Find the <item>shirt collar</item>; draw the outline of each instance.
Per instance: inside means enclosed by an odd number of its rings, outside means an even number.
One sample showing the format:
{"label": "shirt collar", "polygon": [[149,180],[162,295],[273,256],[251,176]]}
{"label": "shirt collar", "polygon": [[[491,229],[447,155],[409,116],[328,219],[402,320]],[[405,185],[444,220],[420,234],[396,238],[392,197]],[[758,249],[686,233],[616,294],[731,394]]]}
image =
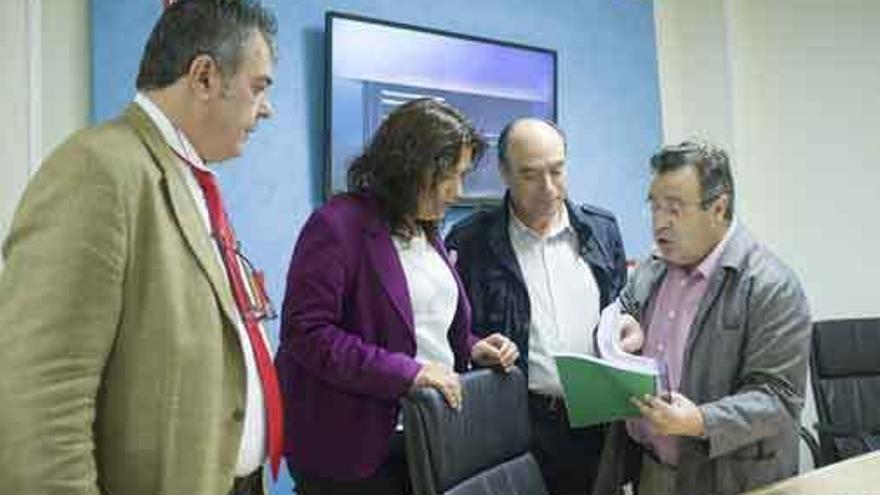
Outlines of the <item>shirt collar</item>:
{"label": "shirt collar", "polygon": [[734,217],[723,238],[713,249],[691,272],[693,275],[699,273],[702,277],[708,279],[717,266],[721,256],[731,237],[736,227],[737,221]]}
{"label": "shirt collar", "polygon": [[517,217],[511,200],[509,207],[509,226],[511,233],[522,239],[523,238],[535,241],[548,240],[561,235],[573,233],[573,230],[570,221],[566,204],[563,203],[553,224],[546,235],[542,236],[526,225]]}
{"label": "shirt collar", "polygon": [[133,101],[139,105],[154,123],[165,141],[179,157],[184,157],[191,165],[201,170],[213,173],[204,163],[192,144],[182,131],[174,125],[164,112],[151,100],[143,92],[137,92]]}

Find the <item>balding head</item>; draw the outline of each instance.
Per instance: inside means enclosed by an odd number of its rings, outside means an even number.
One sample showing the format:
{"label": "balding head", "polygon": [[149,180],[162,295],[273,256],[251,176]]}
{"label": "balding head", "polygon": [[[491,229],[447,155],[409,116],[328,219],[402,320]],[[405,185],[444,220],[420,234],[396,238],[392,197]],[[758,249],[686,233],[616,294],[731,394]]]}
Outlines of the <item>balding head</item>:
{"label": "balding head", "polygon": [[553,135],[560,139],[564,150],[566,146],[564,133],[552,122],[542,119],[528,117],[530,118],[519,118],[512,121],[501,131],[497,144],[498,156],[498,163],[503,172],[509,171],[511,155],[517,153],[516,148],[526,145],[533,139],[553,139]]}
{"label": "balding head", "polygon": [[540,119],[527,118],[517,120],[505,127],[499,139],[499,163],[503,180],[508,187],[514,211],[519,220],[539,234],[544,234],[557,219],[567,194],[565,174],[565,142],[561,131],[551,123]]}

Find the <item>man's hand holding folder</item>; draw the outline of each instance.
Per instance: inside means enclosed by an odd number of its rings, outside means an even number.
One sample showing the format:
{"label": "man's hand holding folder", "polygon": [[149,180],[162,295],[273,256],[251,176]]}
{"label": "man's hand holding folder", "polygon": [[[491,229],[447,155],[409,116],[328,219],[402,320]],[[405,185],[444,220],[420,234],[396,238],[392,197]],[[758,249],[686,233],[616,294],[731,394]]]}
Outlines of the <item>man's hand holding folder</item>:
{"label": "man's hand holding folder", "polygon": [[[705,435],[705,429],[702,414],[696,404],[683,395],[672,390],[666,364],[661,360],[657,360],[660,383],[658,395],[645,394],[640,397],[636,396],[631,398],[632,404],[636,406],[643,417],[650,422],[656,432],[663,435],[675,435],[701,437]],[[638,352],[645,343],[645,333],[636,319],[626,313],[619,316],[619,348],[623,351],[630,353]]]}

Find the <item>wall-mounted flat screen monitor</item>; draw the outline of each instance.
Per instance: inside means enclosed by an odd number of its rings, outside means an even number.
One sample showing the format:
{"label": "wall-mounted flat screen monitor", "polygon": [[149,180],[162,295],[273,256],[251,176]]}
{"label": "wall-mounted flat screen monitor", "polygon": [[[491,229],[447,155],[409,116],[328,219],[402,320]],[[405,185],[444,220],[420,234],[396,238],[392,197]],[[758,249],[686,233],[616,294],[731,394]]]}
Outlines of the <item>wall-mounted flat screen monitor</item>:
{"label": "wall-mounted flat screen monitor", "polygon": [[462,203],[475,203],[499,200],[504,190],[497,167],[497,138],[504,125],[514,118],[528,116],[556,121],[556,53],[552,50],[333,12],[326,14],[326,143],[325,192],[327,196],[346,190],[346,172],[351,161],[362,152],[384,117],[397,106],[413,99],[429,97],[441,99],[462,110],[489,141],[490,147],[474,172],[466,175]]}

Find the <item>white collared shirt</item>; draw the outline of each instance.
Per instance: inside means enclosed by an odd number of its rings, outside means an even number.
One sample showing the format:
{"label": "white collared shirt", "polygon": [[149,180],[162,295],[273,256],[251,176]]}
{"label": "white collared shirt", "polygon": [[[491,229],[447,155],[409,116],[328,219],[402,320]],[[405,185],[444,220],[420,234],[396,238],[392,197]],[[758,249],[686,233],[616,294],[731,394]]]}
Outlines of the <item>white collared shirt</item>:
{"label": "white collared shirt", "polygon": [[599,320],[600,294],[592,270],[579,254],[579,238],[570,223],[567,208],[563,205],[554,224],[546,235],[541,236],[522,223],[511,208],[508,229],[512,245],[528,290],[531,312],[529,343],[529,391],[553,396],[562,396],[562,389],[553,354],[560,352],[594,355],[592,333]]}
{"label": "white collared shirt", "polygon": [[[265,409],[262,387],[255,361],[252,346],[240,314],[235,323],[243,353],[246,370],[246,398],[243,422],[242,438],[235,470],[235,476],[245,476],[252,473],[261,466],[265,458],[265,440],[266,436]],[[159,130],[167,144],[178,154],[186,158],[191,165],[211,173],[188,139],[148,97],[138,91],[134,100],[146,113]],[[211,228],[208,208],[201,189],[187,163],[180,159],[181,174],[200,215],[205,229],[200,234],[211,238]],[[219,248],[212,238],[210,242],[214,249],[220,268],[227,273]],[[264,333],[263,344],[271,351]]]}

